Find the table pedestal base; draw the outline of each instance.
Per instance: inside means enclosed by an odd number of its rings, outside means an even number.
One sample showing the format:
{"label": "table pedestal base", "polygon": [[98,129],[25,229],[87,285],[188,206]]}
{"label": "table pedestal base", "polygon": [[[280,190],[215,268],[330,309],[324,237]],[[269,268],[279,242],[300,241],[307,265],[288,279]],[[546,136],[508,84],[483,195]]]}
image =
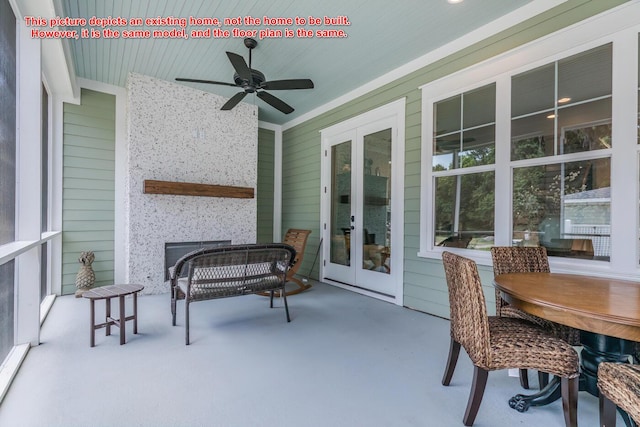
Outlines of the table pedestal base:
{"label": "table pedestal base", "polygon": [[629,357],[635,353],[636,343],[632,341],[622,339],[594,333],[581,331],[580,340],[583,345],[583,349],[581,352],[581,379],[584,378],[584,390],[596,397],[600,396],[597,386],[597,372],[599,363],[605,361],[610,362],[625,363],[629,363]]}
{"label": "table pedestal base", "polygon": [[[581,331],[581,342],[583,346],[581,353],[580,391],[586,391],[594,396],[599,397],[599,392],[597,386],[597,371],[599,363],[604,361],[628,363],[630,356],[635,354],[636,348],[636,342],[594,333]],[[530,395],[518,394],[509,399],[509,407],[523,413],[533,406],[543,406],[553,402],[561,397],[560,379],[554,376],[546,386],[537,393]],[[624,411],[619,410],[627,427],[638,427]]]}
{"label": "table pedestal base", "polygon": [[552,403],[561,397],[561,382],[558,377],[554,376],[548,384],[537,393],[529,395],[518,394],[509,399],[509,406],[514,409],[520,412],[525,412],[532,406],[543,406]]}

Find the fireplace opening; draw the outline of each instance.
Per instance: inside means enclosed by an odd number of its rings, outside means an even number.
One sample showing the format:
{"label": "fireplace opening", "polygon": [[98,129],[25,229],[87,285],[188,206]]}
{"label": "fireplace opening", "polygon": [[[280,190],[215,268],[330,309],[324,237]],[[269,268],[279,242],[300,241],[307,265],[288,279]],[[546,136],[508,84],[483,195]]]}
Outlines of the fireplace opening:
{"label": "fireplace opening", "polygon": [[[182,242],[165,242],[165,281],[169,280],[169,268],[174,266],[178,259],[190,252],[203,248],[222,246],[231,244],[231,240],[221,240],[217,241]],[[187,274],[186,270],[183,275]]]}

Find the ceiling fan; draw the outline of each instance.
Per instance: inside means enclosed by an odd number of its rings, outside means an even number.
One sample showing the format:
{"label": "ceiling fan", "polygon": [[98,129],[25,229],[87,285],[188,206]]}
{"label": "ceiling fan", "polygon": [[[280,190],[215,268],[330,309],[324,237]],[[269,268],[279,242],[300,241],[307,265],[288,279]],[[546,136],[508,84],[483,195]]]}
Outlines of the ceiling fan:
{"label": "ceiling fan", "polygon": [[248,93],[255,93],[261,99],[267,103],[285,114],[291,113],[295,109],[283,101],[264,90],[312,89],[314,85],[310,79],[294,79],[266,81],[265,75],[261,72],[255,69],[251,68],[251,52],[258,44],[256,40],[251,38],[244,38],[244,44],[249,50],[249,63],[248,67],[242,56],[228,51],[226,53],[231,63],[235,70],[233,83],[187,78],[176,78],[177,81],[214,84],[238,87],[244,89],[232,97],[222,106],[221,110],[232,110]]}

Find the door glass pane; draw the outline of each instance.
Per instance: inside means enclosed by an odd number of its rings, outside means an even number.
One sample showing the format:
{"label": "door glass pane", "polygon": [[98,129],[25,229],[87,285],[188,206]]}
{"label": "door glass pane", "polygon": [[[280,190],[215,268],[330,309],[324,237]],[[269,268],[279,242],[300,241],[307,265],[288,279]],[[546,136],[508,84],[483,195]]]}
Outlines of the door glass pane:
{"label": "door glass pane", "polygon": [[610,259],[611,190],[610,183],[611,167],[609,158],[598,159],[518,168],[513,171],[513,244],[525,246],[545,246],[549,255],[554,256],[606,260]]}
{"label": "door glass pane", "polygon": [[371,134],[364,136],[363,194],[363,228],[362,232],[363,262],[363,269],[386,273],[390,273],[390,231],[391,211],[390,207],[391,193],[391,128]]}
{"label": "door glass pane", "polygon": [[332,177],[331,190],[332,197],[331,208],[331,218],[330,222],[331,234],[330,262],[343,265],[350,265],[351,253],[351,188],[351,140],[332,146],[331,161],[331,173]]}

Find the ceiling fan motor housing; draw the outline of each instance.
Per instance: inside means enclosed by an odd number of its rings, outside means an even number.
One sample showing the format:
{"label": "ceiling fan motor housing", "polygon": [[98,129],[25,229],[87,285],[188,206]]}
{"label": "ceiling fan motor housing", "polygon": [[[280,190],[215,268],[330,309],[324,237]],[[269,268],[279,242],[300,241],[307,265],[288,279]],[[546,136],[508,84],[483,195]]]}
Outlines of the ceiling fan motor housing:
{"label": "ceiling fan motor housing", "polygon": [[245,38],[244,40],[244,44],[247,48],[252,49],[256,47],[258,43],[255,39],[251,38]]}
{"label": "ceiling fan motor housing", "polygon": [[266,79],[263,73],[255,69],[251,69],[251,74],[253,82],[250,82],[246,80],[241,78],[238,73],[234,73],[234,80],[236,84],[244,89],[247,93],[251,93],[255,92]]}

